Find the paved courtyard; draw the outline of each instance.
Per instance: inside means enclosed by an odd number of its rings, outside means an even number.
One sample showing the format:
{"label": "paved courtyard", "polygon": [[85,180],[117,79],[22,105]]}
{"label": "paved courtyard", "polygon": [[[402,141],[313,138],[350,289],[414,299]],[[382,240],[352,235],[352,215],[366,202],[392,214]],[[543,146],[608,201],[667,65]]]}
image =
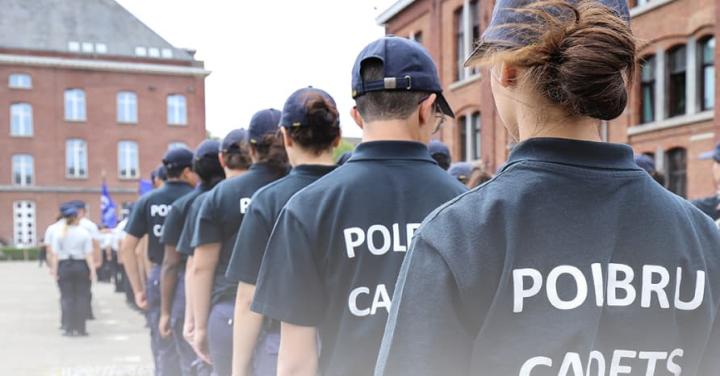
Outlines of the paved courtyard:
{"label": "paved courtyard", "polygon": [[99,283],[93,286],[93,304],[96,320],[88,322],[89,337],[63,338],[59,329],[59,292],[46,267],[40,268],[33,262],[0,262],[0,375],[27,376],[143,376],[152,374],[152,363],[148,336],[143,317],[125,305],[124,295],[114,293],[113,284]]}

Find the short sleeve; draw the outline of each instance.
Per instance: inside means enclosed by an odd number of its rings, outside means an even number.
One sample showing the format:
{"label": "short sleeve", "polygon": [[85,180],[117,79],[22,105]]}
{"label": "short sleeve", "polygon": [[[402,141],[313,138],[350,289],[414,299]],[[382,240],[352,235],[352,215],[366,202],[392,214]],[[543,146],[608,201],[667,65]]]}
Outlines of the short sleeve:
{"label": "short sleeve", "polygon": [[271,236],[263,259],[253,303],[252,310],[266,316],[280,321],[303,326],[317,326],[322,322],[326,305],[325,290],[317,263],[314,256],[315,247],[300,221],[286,208],[281,213]]}
{"label": "short sleeve", "polygon": [[253,198],[250,209],[243,219],[233,250],[231,259],[226,273],[226,277],[231,280],[237,282],[241,281],[252,285],[256,284],[263,257],[272,231],[273,222],[268,213],[264,213],[261,207],[263,202]]}
{"label": "short sleeve", "polygon": [[193,210],[196,206],[192,206],[188,214],[185,218],[183,225],[177,244],[176,248],[178,252],[187,255],[191,255],[193,250],[190,244],[191,244],[195,226],[197,210]]}
{"label": "short sleeve", "polygon": [[92,238],[88,231],[88,236],[85,237],[83,251],[86,256],[91,254],[93,251],[93,245]]}
{"label": "short sleeve", "polygon": [[51,237],[51,247],[52,251],[56,254],[61,250],[60,247],[61,247],[60,240],[61,242],[61,237],[54,233]]}
{"label": "short sleeve", "polygon": [[380,350],[375,375],[451,375],[468,374],[472,353],[474,337],[470,335],[461,321],[462,313],[458,307],[459,293],[453,274],[443,259],[435,249],[420,238],[416,238],[412,248],[404,260],[396,285],[391,309]]}
{"label": "short sleeve", "polygon": [[140,238],[147,234],[147,227],[146,204],[145,206],[146,201],[141,198],[136,204],[131,211],[127,224],[124,230],[128,234]]}
{"label": "short sleeve", "polygon": [[193,249],[201,245],[213,243],[218,243],[222,242],[221,221],[220,217],[222,209],[218,203],[219,197],[218,190],[213,190],[210,196],[205,200],[201,206],[194,224],[193,236],[190,245]]}
{"label": "short sleeve", "polygon": [[183,224],[184,224],[182,211],[179,207],[172,205],[170,210],[165,220],[163,228],[162,235],[160,241],[163,244],[171,246],[176,246],[181,233]]}

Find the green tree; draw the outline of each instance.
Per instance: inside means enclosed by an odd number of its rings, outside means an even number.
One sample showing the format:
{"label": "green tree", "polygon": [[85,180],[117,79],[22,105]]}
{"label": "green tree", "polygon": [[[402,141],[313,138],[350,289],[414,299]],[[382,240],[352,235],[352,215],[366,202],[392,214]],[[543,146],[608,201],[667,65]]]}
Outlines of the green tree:
{"label": "green tree", "polygon": [[350,151],[354,150],[355,146],[355,145],[351,143],[346,140],[342,139],[340,143],[337,148],[335,148],[333,155],[334,159],[336,160],[343,154]]}

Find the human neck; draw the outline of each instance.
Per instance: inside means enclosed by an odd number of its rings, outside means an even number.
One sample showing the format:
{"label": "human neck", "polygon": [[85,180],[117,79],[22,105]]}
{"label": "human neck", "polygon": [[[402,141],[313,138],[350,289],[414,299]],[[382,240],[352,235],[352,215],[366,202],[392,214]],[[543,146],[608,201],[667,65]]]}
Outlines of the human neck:
{"label": "human neck", "polygon": [[243,173],[247,172],[247,169],[225,169],[226,177],[226,178],[230,178],[242,175]]}
{"label": "human neck", "polygon": [[362,142],[383,141],[411,141],[420,142],[421,138],[420,133],[417,129],[417,127],[412,127],[407,120],[379,120],[364,124]]}
{"label": "human neck", "polygon": [[557,120],[551,120],[543,124],[538,124],[538,116],[528,116],[524,119],[520,119],[518,125],[519,141],[524,141],[531,138],[557,138],[588,141],[601,142],[602,140],[598,131],[598,120],[590,118],[581,118]]}
{"label": "human neck", "polygon": [[317,155],[313,153],[309,152],[301,151],[297,151],[295,154],[294,152],[291,158],[289,154],[290,163],[292,167],[296,167],[300,165],[321,165],[330,166],[335,165],[331,151],[322,152],[321,154]]}

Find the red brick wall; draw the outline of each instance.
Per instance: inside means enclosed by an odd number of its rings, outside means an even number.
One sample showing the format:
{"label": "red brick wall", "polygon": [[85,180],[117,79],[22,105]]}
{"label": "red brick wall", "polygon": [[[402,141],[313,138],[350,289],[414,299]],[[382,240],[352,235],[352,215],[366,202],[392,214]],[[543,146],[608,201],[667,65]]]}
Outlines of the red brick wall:
{"label": "red brick wall", "polygon": [[[147,179],[151,170],[158,165],[170,142],[183,142],[192,148],[205,138],[205,99],[204,78],[196,76],[178,76],[13,66],[0,66],[0,165],[0,186],[11,185],[11,156],[20,152],[34,156],[35,186],[44,187],[100,188],[104,175],[110,189],[137,189],[139,179],[119,179],[117,165],[117,143],[122,140],[138,142],[141,177]],[[18,192],[0,194],[0,238],[10,238],[12,231],[12,200],[28,199],[36,201],[38,225],[42,228],[52,221],[59,203],[69,199],[82,198],[92,205],[91,215],[96,222],[99,218],[99,194],[66,194]],[[88,177],[84,179],[70,179],[65,177],[65,141],[70,138],[83,138],[88,144]],[[10,137],[10,103],[27,102],[33,106],[33,138]],[[65,122],[64,117],[64,91],[68,88],[80,88],[86,91],[86,122]],[[138,124],[119,124],[116,120],[116,93],[125,90],[136,92],[138,101]],[[184,94],[187,101],[188,126],[168,126],[166,116],[166,98],[168,94]],[[8,89],[7,80],[10,73],[29,73],[32,77],[32,90]],[[133,200],[133,195],[113,194],[116,203]]]}

